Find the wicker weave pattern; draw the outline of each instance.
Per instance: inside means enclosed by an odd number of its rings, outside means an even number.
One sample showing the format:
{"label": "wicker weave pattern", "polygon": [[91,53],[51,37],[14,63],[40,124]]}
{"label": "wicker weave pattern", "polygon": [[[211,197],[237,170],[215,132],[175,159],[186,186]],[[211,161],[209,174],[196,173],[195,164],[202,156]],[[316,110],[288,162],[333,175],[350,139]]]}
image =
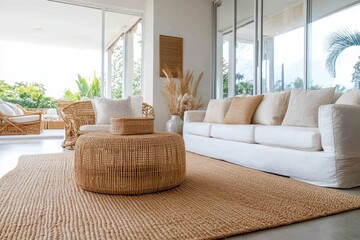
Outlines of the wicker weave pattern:
{"label": "wicker weave pattern", "polygon": [[155,192],[172,188],[179,185],[185,178],[186,167],[184,142],[180,135],[168,133],[158,133],[142,135],[132,135],[124,136],[107,133],[89,133],[80,136],[75,147],[75,176],[77,184],[84,189],[89,191],[112,194],[141,194]]}
{"label": "wicker weave pattern", "polygon": [[[66,106],[62,109],[60,114],[63,119],[65,123],[65,138],[62,144],[62,147],[71,147],[75,146],[76,141],[80,134],[80,126],[85,125],[95,125],[95,115],[93,107],[91,101],[79,101],[81,102],[76,102]],[[143,102],[142,107],[143,117],[154,117],[154,111],[152,106]]]}
{"label": "wicker weave pattern", "polygon": [[[19,105],[16,106],[20,108],[21,108],[24,113],[24,115],[16,116],[8,116],[1,113],[0,114],[0,135],[13,135],[32,134],[39,134],[43,131],[42,114],[41,112],[34,112],[28,111],[23,108]],[[10,120],[10,118],[14,118],[26,116],[28,115],[37,115],[39,116],[39,120],[30,122],[25,122],[21,123]]]}
{"label": "wicker weave pattern", "polygon": [[124,135],[145,134],[150,134],[154,132],[154,118],[146,118],[140,117],[142,118],[112,118],[111,121],[110,133],[115,134]]}

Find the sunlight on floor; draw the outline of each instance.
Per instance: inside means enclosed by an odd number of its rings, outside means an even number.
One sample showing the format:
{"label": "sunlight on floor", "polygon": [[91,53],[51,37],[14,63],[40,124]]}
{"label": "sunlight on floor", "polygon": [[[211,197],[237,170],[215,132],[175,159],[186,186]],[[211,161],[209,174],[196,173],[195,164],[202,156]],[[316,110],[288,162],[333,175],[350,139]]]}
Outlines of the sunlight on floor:
{"label": "sunlight on floor", "polygon": [[55,153],[62,152],[65,150],[61,147],[61,143],[63,140],[62,136],[55,138],[50,138],[46,139],[42,138],[35,139],[31,138],[32,139],[21,138],[17,139],[5,140],[1,139],[0,144],[0,177],[4,176],[8,172],[15,168],[18,162],[18,158],[22,155],[34,154]]}

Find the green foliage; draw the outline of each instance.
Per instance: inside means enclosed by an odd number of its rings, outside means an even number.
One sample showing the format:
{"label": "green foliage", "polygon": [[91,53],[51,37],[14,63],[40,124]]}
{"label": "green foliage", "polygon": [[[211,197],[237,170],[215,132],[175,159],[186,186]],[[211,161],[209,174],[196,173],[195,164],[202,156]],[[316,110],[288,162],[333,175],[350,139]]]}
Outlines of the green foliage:
{"label": "green foliage", "polygon": [[17,82],[13,85],[8,84],[2,80],[0,82],[0,98],[5,101],[13,103],[18,104],[25,108],[53,108],[57,106],[56,100],[51,97],[45,96],[46,89],[45,89],[43,84],[22,82]]}
{"label": "green foliage", "polygon": [[124,48],[123,44],[119,44],[114,48],[112,56],[112,66],[111,87],[111,94],[112,98],[121,99],[123,96],[123,91],[124,71]]}
{"label": "green foliage", "polygon": [[79,101],[81,98],[80,94],[78,93],[80,92],[72,93],[71,90],[67,89],[66,90],[64,93],[64,94],[63,98],[70,101]]}
{"label": "green foliage", "polygon": [[74,101],[78,101],[82,98],[80,97],[85,97],[93,99],[95,97],[100,96],[101,87],[100,86],[100,81],[98,77],[97,79],[96,73],[94,70],[93,80],[92,78],[91,83],[88,82],[86,78],[78,74],[78,79],[74,81],[77,83],[78,91],[74,93],[71,90],[67,89],[64,93],[63,98],[66,100]]}
{"label": "green foliage", "polygon": [[[236,81],[235,88],[235,95],[253,94],[253,83],[250,81],[242,80],[244,79],[244,75],[239,73],[236,73],[235,78],[235,83]],[[228,91],[229,73],[229,67],[228,63],[224,58],[223,61],[223,97],[226,98],[228,97]]]}
{"label": "green foliage", "polygon": [[141,59],[136,59],[138,60],[134,61],[134,74],[133,89],[133,93],[131,93],[135,96],[136,95],[141,95]]}

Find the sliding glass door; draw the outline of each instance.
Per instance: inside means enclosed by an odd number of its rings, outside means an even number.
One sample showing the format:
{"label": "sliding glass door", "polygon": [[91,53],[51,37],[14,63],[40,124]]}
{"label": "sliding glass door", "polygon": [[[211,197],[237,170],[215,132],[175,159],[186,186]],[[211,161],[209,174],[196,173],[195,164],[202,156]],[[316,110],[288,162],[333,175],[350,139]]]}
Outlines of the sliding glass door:
{"label": "sliding glass door", "polygon": [[[354,87],[360,87],[360,47],[357,41],[353,37],[360,34],[360,28],[357,23],[360,19],[360,1],[351,0],[337,1],[315,0],[287,0],[277,1],[255,0],[220,0],[214,2],[216,24],[215,28],[216,56],[216,73],[214,77],[216,81],[216,98],[224,98],[242,94],[257,94],[269,92],[288,90],[293,88],[304,89],[317,89],[336,85],[338,92]],[[338,46],[345,46],[340,52],[336,52]]]}

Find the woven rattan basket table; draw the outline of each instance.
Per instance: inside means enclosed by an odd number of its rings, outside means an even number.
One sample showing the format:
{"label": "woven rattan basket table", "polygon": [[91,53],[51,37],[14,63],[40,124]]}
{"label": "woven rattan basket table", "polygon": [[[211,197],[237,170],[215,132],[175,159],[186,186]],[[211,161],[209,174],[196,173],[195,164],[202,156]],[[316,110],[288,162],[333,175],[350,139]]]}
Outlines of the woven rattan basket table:
{"label": "woven rattan basket table", "polygon": [[169,189],[179,185],[184,180],[186,168],[184,143],[181,135],[170,133],[158,133],[139,135],[115,135],[108,133],[89,133],[80,136],[76,143],[75,150],[75,176],[76,182],[79,186],[88,191],[111,194],[141,194],[155,192]]}

